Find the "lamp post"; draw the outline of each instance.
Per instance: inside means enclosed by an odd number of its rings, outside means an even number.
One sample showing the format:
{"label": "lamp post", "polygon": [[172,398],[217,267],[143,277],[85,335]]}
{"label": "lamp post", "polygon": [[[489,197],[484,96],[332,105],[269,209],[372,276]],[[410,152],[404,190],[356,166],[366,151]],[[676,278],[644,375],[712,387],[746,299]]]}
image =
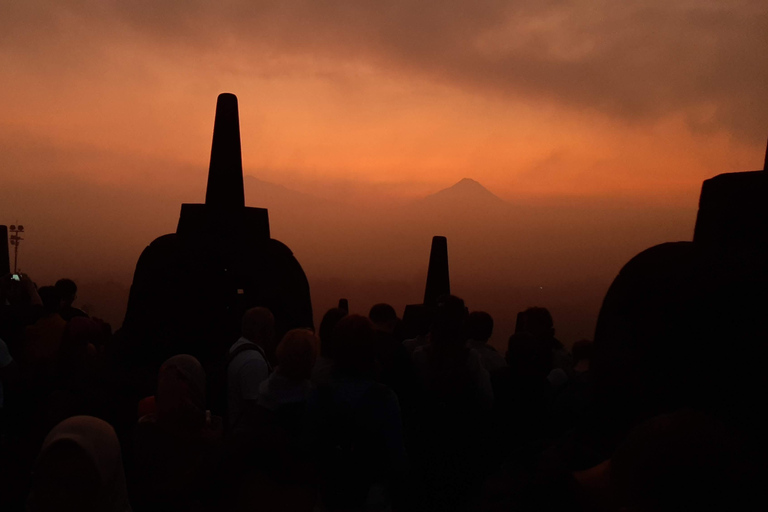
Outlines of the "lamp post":
{"label": "lamp post", "polygon": [[20,233],[24,233],[24,225],[10,225],[9,231],[13,234],[9,237],[11,245],[15,246],[14,253],[14,274],[17,274],[18,251],[20,243],[23,239],[20,235]]}

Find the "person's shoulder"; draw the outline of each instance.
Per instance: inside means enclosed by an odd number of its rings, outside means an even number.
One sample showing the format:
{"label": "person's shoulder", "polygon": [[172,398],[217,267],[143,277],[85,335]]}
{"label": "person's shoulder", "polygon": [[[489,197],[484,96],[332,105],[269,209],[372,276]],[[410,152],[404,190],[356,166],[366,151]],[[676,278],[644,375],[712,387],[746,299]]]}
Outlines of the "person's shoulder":
{"label": "person's shoulder", "polygon": [[476,350],[481,351],[479,350],[484,350],[486,346],[485,342],[473,339],[469,339],[467,343],[468,346]]}
{"label": "person's shoulder", "polygon": [[230,347],[229,353],[233,363],[236,359],[238,361],[259,360],[264,361],[264,358],[262,354],[262,350],[259,346],[252,342],[243,338],[242,338]]}
{"label": "person's shoulder", "polygon": [[252,368],[256,367],[261,368],[266,368],[267,364],[266,360],[259,350],[254,349],[252,350],[245,350],[239,354],[233,359],[234,367],[241,368]]}
{"label": "person's shoulder", "polygon": [[469,366],[473,368],[478,366],[482,366],[482,356],[479,350],[473,347],[468,346],[466,350],[466,358]]}
{"label": "person's shoulder", "polygon": [[153,412],[144,415],[140,417],[137,423],[138,428],[153,428],[157,423],[157,414]]}

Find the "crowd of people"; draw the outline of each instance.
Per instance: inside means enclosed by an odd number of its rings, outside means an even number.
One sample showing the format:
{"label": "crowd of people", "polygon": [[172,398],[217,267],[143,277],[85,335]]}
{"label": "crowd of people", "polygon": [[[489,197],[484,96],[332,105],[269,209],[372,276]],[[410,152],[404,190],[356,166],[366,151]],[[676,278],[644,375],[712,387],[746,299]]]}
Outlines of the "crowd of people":
{"label": "crowd of people", "polygon": [[681,407],[611,430],[599,422],[607,405],[596,400],[592,342],[582,339],[568,350],[557,339],[548,309],[534,306],[520,313],[503,355],[488,343],[495,326],[487,312],[471,311],[461,298],[446,295],[407,326],[389,304],[376,304],[365,317],[336,307],[326,312],[317,330],[295,329],[279,336],[271,311],[258,307],[244,312],[240,336],[219,361],[201,361],[181,353],[151,368],[127,368],[112,347],[114,337],[110,326],[74,307],[78,288],[70,279],[39,288],[24,274],[19,281],[4,278],[0,300],[0,509],[37,511],[374,510],[412,511],[509,510],[736,510],[752,482],[750,461],[739,458],[750,451],[731,427],[701,408]]}

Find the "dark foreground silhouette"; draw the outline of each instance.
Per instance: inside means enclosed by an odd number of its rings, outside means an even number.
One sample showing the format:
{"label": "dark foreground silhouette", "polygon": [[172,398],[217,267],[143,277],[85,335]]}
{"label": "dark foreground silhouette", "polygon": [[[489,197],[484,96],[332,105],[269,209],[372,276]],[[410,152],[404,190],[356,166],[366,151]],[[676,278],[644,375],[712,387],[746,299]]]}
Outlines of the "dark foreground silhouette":
{"label": "dark foreground silhouette", "polygon": [[[544,306],[521,311],[504,355],[486,344],[494,329],[493,318],[450,293],[447,240],[434,238],[423,304],[409,306],[401,319],[390,305],[377,303],[366,315],[356,314],[345,300],[325,314],[315,335],[306,279],[287,249],[269,238],[266,212],[243,207],[238,137],[221,135],[237,128],[234,98],[223,94],[219,101],[206,205],[184,205],[177,233],[154,241],[139,260],[125,323],[120,332],[75,308],[76,284],[66,279],[38,288],[27,275],[0,281],[0,504],[3,511],[404,510],[562,510],[566,511],[751,510],[761,506],[767,453],[764,426],[768,329],[768,177],[767,171],[721,175],[705,182],[693,241],[662,244],[642,252],[624,266],[605,296],[593,341],[579,340],[569,352],[556,337],[556,323]],[[211,243],[204,242],[220,226]]]}
{"label": "dark foreground silhouette", "polygon": [[287,246],[271,238],[267,209],[245,207],[237,97],[231,94],[220,94],[217,103],[205,204],[183,204],[176,233],[159,237],[144,250],[137,263],[124,322],[120,334],[124,359],[135,358],[137,363],[153,364],[155,368],[166,358],[176,353],[189,353],[199,358],[206,367],[225,352],[232,336],[236,336],[240,319],[247,309],[258,306],[268,307],[274,313],[280,335],[295,327],[313,328],[312,311],[308,282],[301,267]]}

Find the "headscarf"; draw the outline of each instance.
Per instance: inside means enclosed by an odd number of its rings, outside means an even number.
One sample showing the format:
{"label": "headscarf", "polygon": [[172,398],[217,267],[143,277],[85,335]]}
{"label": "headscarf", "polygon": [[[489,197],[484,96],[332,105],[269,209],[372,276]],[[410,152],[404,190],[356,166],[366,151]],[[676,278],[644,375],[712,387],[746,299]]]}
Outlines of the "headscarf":
{"label": "headscarf", "polygon": [[131,508],[128,501],[120,444],[112,427],[102,420],[88,416],[76,416],[64,420],[51,430],[45,439],[35,466],[32,488],[27,503],[27,509],[32,512],[59,510],[70,510],[102,512],[130,512]]}
{"label": "headscarf", "polygon": [[177,355],[167,360],[160,368],[158,379],[158,388],[156,398],[157,419],[159,423],[171,429],[189,431],[202,427],[205,423],[206,419],[205,399],[206,395],[206,378],[204,370],[197,359],[189,355]]}

